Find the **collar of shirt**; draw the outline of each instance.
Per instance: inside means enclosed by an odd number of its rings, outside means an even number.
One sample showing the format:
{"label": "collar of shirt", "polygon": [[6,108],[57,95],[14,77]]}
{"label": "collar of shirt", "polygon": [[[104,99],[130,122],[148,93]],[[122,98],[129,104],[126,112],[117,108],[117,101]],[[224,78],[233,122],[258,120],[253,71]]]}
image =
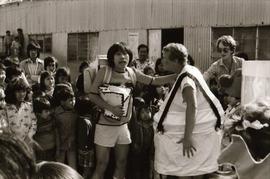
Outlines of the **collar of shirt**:
{"label": "collar of shirt", "polygon": [[[229,73],[229,70],[225,64],[224,63],[222,57],[221,60],[219,62],[219,66],[223,66]],[[232,59],[231,72],[234,66],[234,64],[238,63],[237,62],[234,55],[233,57],[232,55]]]}
{"label": "collar of shirt", "polygon": [[[38,63],[43,64],[42,60],[38,58],[36,58],[36,62],[35,63]],[[34,62],[29,58],[26,60],[26,63],[30,63],[34,64]]]}

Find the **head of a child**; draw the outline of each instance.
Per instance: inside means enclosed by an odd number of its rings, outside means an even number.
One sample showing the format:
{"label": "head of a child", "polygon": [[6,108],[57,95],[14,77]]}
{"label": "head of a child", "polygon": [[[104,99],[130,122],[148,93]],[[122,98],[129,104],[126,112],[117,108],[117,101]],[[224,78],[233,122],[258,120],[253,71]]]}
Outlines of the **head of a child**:
{"label": "head of a child", "polygon": [[0,88],[0,110],[5,108],[6,104],[5,99],[5,93],[3,88]]}
{"label": "head of a child", "polygon": [[224,100],[226,104],[233,104],[239,101],[240,101],[241,95],[241,85],[242,75],[242,71],[241,69],[237,69],[232,75],[229,75],[225,74],[221,76],[220,75],[219,81],[221,88],[221,89],[225,95]]}
{"label": "head of a child", "polygon": [[49,71],[45,71],[41,73],[40,78],[40,87],[41,91],[50,90],[54,88],[55,81],[53,76],[52,73],[48,72]]}
{"label": "head of a child", "polygon": [[60,104],[61,105],[63,109],[67,110],[71,110],[74,109],[75,104],[75,100],[74,93],[71,86],[67,84],[61,84],[62,86],[57,90],[56,99],[59,100]]}
{"label": "head of a child", "polygon": [[5,82],[6,76],[6,68],[4,64],[0,63],[0,84]]}
{"label": "head of a child", "polygon": [[80,97],[76,99],[76,101],[75,108],[79,115],[83,116],[86,115],[92,114],[95,110],[94,105],[90,100],[88,97],[84,96],[80,96]]}
{"label": "head of a child", "polygon": [[28,94],[30,90],[31,92],[30,88],[24,79],[20,78],[15,78],[8,84],[6,90],[5,89],[6,97],[6,102],[9,104],[16,104],[21,103],[25,101],[27,101],[27,94]]}
{"label": "head of a child", "polygon": [[50,72],[51,73],[55,73],[56,70],[58,66],[58,63],[56,58],[51,56],[49,56],[45,58],[44,61],[44,68],[45,70]]}
{"label": "head of a child", "polygon": [[125,43],[114,43],[109,49],[107,55],[108,61],[108,65],[113,68],[117,68],[124,69],[129,65],[132,60],[131,58],[130,60],[129,49],[123,44]]}
{"label": "head of a child", "polygon": [[89,67],[89,63],[87,61],[83,61],[80,65],[79,68],[79,72],[82,73],[83,73],[84,70]]}
{"label": "head of a child", "polygon": [[33,110],[35,114],[38,117],[36,118],[46,119],[48,118],[51,112],[50,111],[51,107],[50,103],[48,99],[44,97],[38,97],[33,100]]}
{"label": "head of a child", "polygon": [[134,105],[136,109],[137,117],[138,121],[149,122],[152,120],[151,116],[151,112],[149,106],[146,104],[144,99],[140,97],[136,97],[134,100]]}
{"label": "head of a child", "polygon": [[67,67],[61,67],[57,69],[55,76],[55,83],[58,84],[68,82],[70,83],[71,82],[70,71]]}
{"label": "head of a child", "polygon": [[151,66],[147,66],[143,69],[143,73],[147,75],[154,76],[155,75],[155,71]]}
{"label": "head of a child", "polygon": [[17,78],[22,75],[23,72],[22,71],[19,67],[15,67],[14,66],[10,67],[7,67],[6,72],[6,78],[5,82],[8,83],[14,79],[15,78]]}
{"label": "head of a child", "polygon": [[26,179],[32,178],[35,172],[36,167],[33,152],[29,146],[23,141],[15,136],[14,134],[8,133],[2,133],[0,136],[0,159],[1,157],[0,164],[0,178]]}
{"label": "head of a child", "polygon": [[75,170],[67,165],[57,162],[48,161],[44,161],[37,164],[37,169],[36,176],[33,178],[41,179],[45,179],[49,178],[54,179],[60,178],[63,179],[83,179],[83,177]]}
{"label": "head of a child", "polygon": [[41,48],[40,46],[36,41],[32,40],[31,40],[27,47],[27,54],[29,58],[34,59],[38,58],[40,56],[40,52]]}

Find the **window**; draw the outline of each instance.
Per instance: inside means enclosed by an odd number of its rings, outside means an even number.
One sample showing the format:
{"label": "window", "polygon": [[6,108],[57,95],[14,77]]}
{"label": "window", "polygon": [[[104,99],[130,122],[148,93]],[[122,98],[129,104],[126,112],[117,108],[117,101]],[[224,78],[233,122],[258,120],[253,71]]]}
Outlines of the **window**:
{"label": "window", "polygon": [[215,60],[219,58],[219,53],[217,52],[216,45],[216,41],[220,36],[225,35],[229,35],[233,36],[237,43],[236,53],[245,53],[247,56],[249,60],[270,60],[270,54],[268,48],[270,45],[270,27],[266,26],[261,26],[259,27],[224,27],[212,28],[212,38],[211,42],[212,52],[212,56],[213,60]]}
{"label": "window", "polygon": [[45,53],[44,54],[48,53],[52,53],[52,35],[50,34],[38,34],[36,35],[29,35],[29,39],[35,40],[40,46],[41,48],[41,53]]}
{"label": "window", "polygon": [[0,56],[5,53],[4,40],[4,36],[0,36]]}
{"label": "window", "polygon": [[162,29],[161,32],[161,44],[162,48],[168,44],[171,43],[179,43],[183,44],[184,40],[184,29],[182,28],[177,28],[173,29]]}
{"label": "window", "polygon": [[82,61],[86,60],[89,61],[93,61],[95,58],[97,54],[98,46],[98,33],[77,33],[75,34],[68,34],[68,61]]}
{"label": "window", "polygon": [[182,28],[175,28],[171,29],[152,29],[148,30],[148,35],[149,53],[149,58],[153,61],[155,62],[158,57],[159,59],[162,55],[162,48],[169,43],[182,43],[183,45],[184,37],[184,29]]}

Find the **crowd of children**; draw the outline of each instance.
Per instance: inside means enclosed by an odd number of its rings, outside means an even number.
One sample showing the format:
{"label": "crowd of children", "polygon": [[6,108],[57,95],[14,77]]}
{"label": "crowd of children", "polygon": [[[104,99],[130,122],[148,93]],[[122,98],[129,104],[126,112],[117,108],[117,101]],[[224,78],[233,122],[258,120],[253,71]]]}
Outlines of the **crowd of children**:
{"label": "crowd of children", "polygon": [[[36,161],[55,161],[65,163],[80,172],[84,178],[101,178],[105,175],[110,177],[123,178],[127,174],[127,178],[151,178],[153,169],[153,155],[154,151],[152,117],[159,107],[160,103],[170,87],[161,85],[175,80],[176,75],[164,75],[160,66],[157,66],[160,74],[156,73],[153,66],[146,66],[142,71],[131,68],[132,54],[124,43],[114,43],[108,51],[108,65],[97,72],[96,78],[92,80],[91,93],[86,93],[84,86],[84,70],[90,68],[88,62],[82,62],[76,82],[72,84],[68,67],[58,67],[57,59],[49,55],[43,60],[39,58],[40,52],[40,45],[34,41],[30,41],[27,47],[27,58],[23,60],[12,60],[12,54],[1,60],[0,67],[0,101],[1,130],[15,134],[35,150]],[[119,85],[130,89],[128,111],[124,121],[119,123],[101,122],[108,121],[102,114],[105,109],[110,109],[114,114],[122,116],[123,108],[109,105],[98,95],[100,85],[106,83],[113,85]],[[113,159],[116,163],[114,172],[105,172],[108,162]],[[112,75],[105,81],[104,72],[109,69]],[[134,96],[136,97],[132,106]],[[104,136],[106,132],[109,137]],[[113,152],[109,151],[114,148]]]}
{"label": "crowd of children", "polygon": [[[27,56],[25,60],[15,59],[11,54],[0,62],[0,132],[8,132],[14,134],[34,150],[37,161],[54,161],[66,164],[79,172],[83,177],[96,179],[107,178],[120,179],[124,178],[133,179],[152,179],[156,174],[154,170],[154,138],[153,117],[158,111],[173,85],[178,75],[165,70],[160,57],[154,65],[148,58],[148,48],[145,44],[138,47],[139,59],[133,60],[132,52],[125,43],[114,43],[107,51],[107,65],[94,66],[85,61],[81,63],[78,76],[75,83],[71,82],[70,70],[66,67],[59,67],[57,59],[51,56],[47,57],[43,60],[39,58],[40,50],[39,44],[31,40],[27,48]],[[229,106],[227,113],[239,106],[240,90],[239,81],[234,80],[224,72],[218,79],[218,89],[222,89],[224,106]],[[115,104],[115,95],[113,103],[106,97],[106,93],[114,93],[121,97],[121,104]],[[218,45],[222,49],[221,54],[233,49],[227,49],[221,41]],[[195,65],[190,55],[187,63]],[[235,69],[234,77],[239,77],[240,72]]]}

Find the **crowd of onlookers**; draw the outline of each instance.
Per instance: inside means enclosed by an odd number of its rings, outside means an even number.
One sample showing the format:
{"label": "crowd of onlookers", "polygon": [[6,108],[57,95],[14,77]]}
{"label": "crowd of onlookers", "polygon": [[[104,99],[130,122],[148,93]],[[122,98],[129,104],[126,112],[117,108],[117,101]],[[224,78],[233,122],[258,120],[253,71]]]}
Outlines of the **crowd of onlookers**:
{"label": "crowd of onlookers", "polygon": [[[51,172],[58,172],[55,167],[62,171],[76,172],[71,169],[77,170],[84,178],[118,178],[143,179],[161,177],[154,170],[155,147],[154,142],[155,131],[153,115],[157,114],[164,101],[171,91],[177,76],[174,72],[178,72],[174,65],[167,62],[165,57],[159,58],[154,62],[148,58],[149,46],[142,44],[138,47],[139,59],[133,59],[132,53],[125,43],[115,43],[108,49],[106,65],[102,64],[95,66],[86,61],[82,62],[79,68],[79,74],[75,82],[71,81],[69,68],[59,66],[56,58],[52,56],[40,59],[40,45],[31,39],[24,53],[24,41],[22,29],[18,29],[18,36],[13,38],[8,30],[5,39],[5,58],[0,61],[0,109],[0,149],[9,153],[5,156],[8,161],[14,160],[15,163],[22,162],[26,164],[21,166],[24,171],[32,170],[32,166],[39,169],[39,175],[45,175]],[[217,40],[217,48],[220,52],[221,58],[212,64],[203,76],[210,89],[220,101],[224,109],[229,105],[234,106],[239,104],[240,97],[239,83],[232,85],[232,80],[240,69],[244,60],[234,55],[236,44],[232,36],[223,36]],[[115,85],[111,88],[124,87],[124,92],[129,91],[126,113],[122,106],[113,106],[100,97],[100,86],[106,84]],[[168,46],[167,49],[170,53],[166,59],[183,58],[184,69],[186,60],[189,66],[194,66],[197,59],[193,60],[182,47],[177,45],[172,47]],[[18,167],[14,165],[10,168],[10,163],[4,163],[0,171],[0,176],[12,176]],[[122,116],[120,122],[111,117],[104,117],[103,112],[109,110],[117,116]],[[18,176],[23,175],[23,171],[18,171]],[[184,82],[193,87],[188,80]],[[191,147],[188,152],[195,153]],[[190,99],[183,96],[184,101]],[[165,47],[163,55],[167,52]],[[53,161],[47,163],[41,161]],[[67,164],[62,165],[56,162]],[[173,70],[168,70],[169,66]]]}

